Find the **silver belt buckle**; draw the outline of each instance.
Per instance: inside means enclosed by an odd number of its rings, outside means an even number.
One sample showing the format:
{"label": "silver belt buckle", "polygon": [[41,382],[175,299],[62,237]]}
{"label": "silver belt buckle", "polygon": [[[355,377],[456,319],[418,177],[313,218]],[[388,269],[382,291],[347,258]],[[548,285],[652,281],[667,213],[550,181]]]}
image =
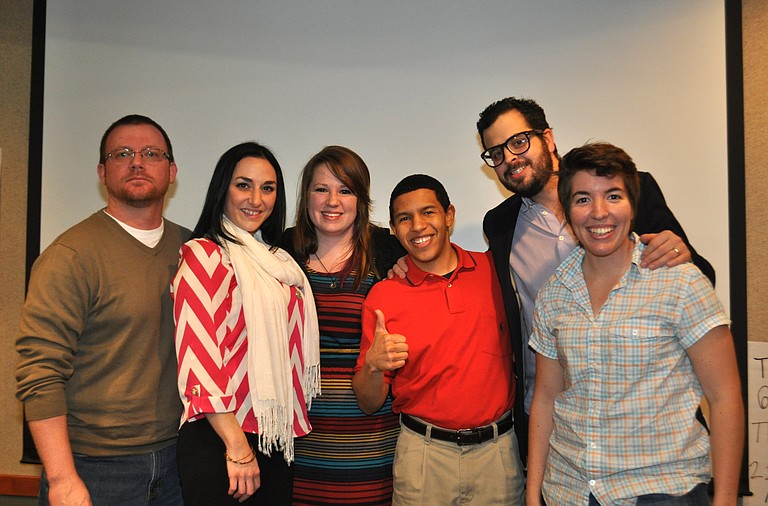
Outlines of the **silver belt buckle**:
{"label": "silver belt buckle", "polygon": [[464,446],[476,444],[480,444],[480,431],[479,427],[474,429],[464,429],[456,431],[456,443],[460,446]]}

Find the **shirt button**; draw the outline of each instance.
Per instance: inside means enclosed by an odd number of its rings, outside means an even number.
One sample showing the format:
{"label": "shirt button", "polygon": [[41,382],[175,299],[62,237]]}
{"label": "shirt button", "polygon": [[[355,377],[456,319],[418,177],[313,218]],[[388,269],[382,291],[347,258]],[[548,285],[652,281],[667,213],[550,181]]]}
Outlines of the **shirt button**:
{"label": "shirt button", "polygon": [[452,283],[450,283],[446,286],[449,288],[453,287],[452,286]]}
{"label": "shirt button", "polygon": [[191,391],[192,395],[197,396],[199,395],[199,389],[196,385],[195,387],[192,387]]}
{"label": "shirt button", "polygon": [[559,237],[558,235],[558,240],[562,241],[564,240],[564,236],[560,235]]}
{"label": "shirt button", "polygon": [[594,487],[596,485],[596,481],[594,480],[589,480],[589,485]]}
{"label": "shirt button", "polygon": [[593,443],[590,444],[590,447],[593,449],[597,448],[597,444],[593,442]]}
{"label": "shirt button", "polygon": [[548,214],[548,213],[545,209],[543,212],[542,210],[542,215],[545,216],[549,215]]}

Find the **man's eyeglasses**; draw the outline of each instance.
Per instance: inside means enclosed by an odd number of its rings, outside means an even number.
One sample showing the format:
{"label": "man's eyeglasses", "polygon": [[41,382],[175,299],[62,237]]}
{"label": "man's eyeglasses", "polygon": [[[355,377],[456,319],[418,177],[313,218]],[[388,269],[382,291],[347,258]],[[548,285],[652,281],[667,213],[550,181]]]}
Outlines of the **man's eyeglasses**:
{"label": "man's eyeglasses", "polygon": [[170,158],[166,152],[158,148],[149,147],[136,151],[126,148],[121,148],[110,151],[106,156],[105,159],[112,159],[115,164],[123,165],[131,162],[138,153],[142,160],[147,163],[158,163]]}
{"label": "man's eyeglasses", "polygon": [[480,155],[484,162],[489,166],[494,168],[500,165],[505,161],[504,148],[514,155],[521,155],[527,152],[530,147],[530,135],[535,134],[540,135],[544,131],[536,130],[530,130],[517,133],[510,137],[503,143],[489,148]]}

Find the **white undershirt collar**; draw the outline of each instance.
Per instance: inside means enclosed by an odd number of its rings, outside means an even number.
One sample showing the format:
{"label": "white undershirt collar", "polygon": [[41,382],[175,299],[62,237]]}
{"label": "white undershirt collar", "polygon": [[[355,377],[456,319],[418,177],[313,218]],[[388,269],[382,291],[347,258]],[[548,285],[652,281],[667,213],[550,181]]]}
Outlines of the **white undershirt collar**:
{"label": "white undershirt collar", "polygon": [[136,239],[151,248],[155,247],[159,242],[162,237],[164,230],[164,220],[161,218],[161,224],[157,229],[145,230],[132,227],[121,221],[110,214],[104,209],[105,214],[114,220],[125,230]]}

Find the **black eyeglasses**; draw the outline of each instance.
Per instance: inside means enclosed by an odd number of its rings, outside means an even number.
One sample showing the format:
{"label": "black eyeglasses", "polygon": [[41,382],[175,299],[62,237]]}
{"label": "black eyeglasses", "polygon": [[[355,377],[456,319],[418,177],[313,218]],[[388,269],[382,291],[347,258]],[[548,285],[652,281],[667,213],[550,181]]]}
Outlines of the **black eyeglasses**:
{"label": "black eyeglasses", "polygon": [[119,165],[123,165],[131,162],[138,153],[142,160],[149,163],[159,163],[167,158],[170,159],[169,155],[164,151],[158,148],[148,147],[135,151],[128,148],[119,148],[107,153],[105,159],[112,159],[115,164]]}
{"label": "black eyeglasses", "polygon": [[480,155],[484,162],[489,166],[494,168],[500,165],[505,161],[504,148],[514,155],[520,155],[526,153],[530,147],[530,134],[542,135],[543,131],[539,130],[528,130],[517,133],[510,137],[503,143],[489,148]]}

